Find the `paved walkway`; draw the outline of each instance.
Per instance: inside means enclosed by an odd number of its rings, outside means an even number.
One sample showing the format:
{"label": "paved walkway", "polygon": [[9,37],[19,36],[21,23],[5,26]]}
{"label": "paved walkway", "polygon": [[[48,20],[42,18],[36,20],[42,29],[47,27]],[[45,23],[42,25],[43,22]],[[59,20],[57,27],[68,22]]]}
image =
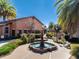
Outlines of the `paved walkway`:
{"label": "paved walkway", "polygon": [[[2,58],[0,58],[1,59],[69,59],[70,55],[69,52],[71,51],[63,47],[60,47],[57,43],[53,43],[58,47],[58,50],[50,52],[49,52],[42,54],[34,53],[31,51],[29,51],[28,46],[29,44],[24,45],[20,46],[14,50],[11,54]],[[48,41],[52,43],[54,41],[50,40]]]}
{"label": "paved walkway", "polygon": [[0,47],[8,43],[9,42],[3,41],[0,42]]}

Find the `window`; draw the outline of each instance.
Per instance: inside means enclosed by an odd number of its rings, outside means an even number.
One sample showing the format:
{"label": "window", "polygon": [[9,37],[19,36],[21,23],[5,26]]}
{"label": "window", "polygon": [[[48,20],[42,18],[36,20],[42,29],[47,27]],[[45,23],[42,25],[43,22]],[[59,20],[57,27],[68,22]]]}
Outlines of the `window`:
{"label": "window", "polygon": [[33,30],[28,30],[29,33],[33,32],[31,31]]}
{"label": "window", "polygon": [[9,32],[9,28],[7,27],[5,27],[5,33],[8,33]]}
{"label": "window", "polygon": [[8,27],[5,27],[5,29],[8,29]]}
{"label": "window", "polygon": [[15,36],[15,30],[12,30],[12,36]]}
{"label": "window", "polygon": [[22,30],[19,30],[19,34],[22,34]]}
{"label": "window", "polygon": [[24,30],[24,33],[27,33],[27,30]]}

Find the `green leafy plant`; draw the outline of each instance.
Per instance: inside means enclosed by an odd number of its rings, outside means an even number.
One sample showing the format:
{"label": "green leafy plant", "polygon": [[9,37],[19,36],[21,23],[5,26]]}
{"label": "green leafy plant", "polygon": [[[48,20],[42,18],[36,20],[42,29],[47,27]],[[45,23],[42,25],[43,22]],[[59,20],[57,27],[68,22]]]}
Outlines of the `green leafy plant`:
{"label": "green leafy plant", "polygon": [[33,34],[23,34],[21,38],[21,39],[23,42],[24,43],[28,43],[34,41],[35,35]]}
{"label": "green leafy plant", "polygon": [[0,48],[0,56],[5,55],[11,53],[14,49],[20,45],[22,45],[22,41],[19,39],[15,39],[17,40],[13,40],[9,42],[9,43],[4,45],[1,47]]}
{"label": "green leafy plant", "polygon": [[71,54],[76,57],[79,57],[79,44],[71,44]]}
{"label": "green leafy plant", "polygon": [[54,34],[53,32],[47,32],[46,36],[49,38],[53,38],[51,37],[55,35]]}
{"label": "green leafy plant", "polygon": [[66,41],[63,37],[63,39],[58,40],[58,43],[63,44],[67,43],[66,42]]}
{"label": "green leafy plant", "polygon": [[35,38],[35,34],[30,34],[29,36],[28,34],[29,41],[27,42],[33,42]]}
{"label": "green leafy plant", "polygon": [[27,43],[28,41],[28,34],[22,34],[21,39],[23,42],[23,43]]}

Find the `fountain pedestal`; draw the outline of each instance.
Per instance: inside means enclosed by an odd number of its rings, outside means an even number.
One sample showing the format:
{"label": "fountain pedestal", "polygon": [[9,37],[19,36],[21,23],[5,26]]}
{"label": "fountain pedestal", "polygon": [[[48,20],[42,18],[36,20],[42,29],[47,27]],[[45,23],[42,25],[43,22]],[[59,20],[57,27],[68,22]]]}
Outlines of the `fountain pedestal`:
{"label": "fountain pedestal", "polygon": [[45,46],[44,45],[43,33],[43,31],[41,31],[41,36],[40,47],[42,50]]}

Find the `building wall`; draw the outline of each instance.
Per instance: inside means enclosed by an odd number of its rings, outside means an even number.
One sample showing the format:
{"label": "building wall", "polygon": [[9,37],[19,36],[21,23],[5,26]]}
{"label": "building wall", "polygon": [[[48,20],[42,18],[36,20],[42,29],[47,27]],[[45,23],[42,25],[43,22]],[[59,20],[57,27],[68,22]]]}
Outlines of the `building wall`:
{"label": "building wall", "polygon": [[31,18],[27,18],[22,20],[16,21],[16,29],[19,30],[24,29],[22,30],[27,29],[29,30],[31,26],[32,23],[34,27],[34,28],[38,30],[42,30],[42,25],[35,19]]}
{"label": "building wall", "polygon": [[3,26],[0,26],[0,36],[3,35]]}
{"label": "building wall", "polygon": [[[4,25],[0,26],[0,39],[2,35],[3,38],[3,36],[7,36],[7,38],[10,34],[10,29],[9,25]],[[8,33],[4,33],[6,32],[5,29],[5,28],[8,27]]]}
{"label": "building wall", "polygon": [[43,30],[43,25],[41,23],[34,19],[35,30]]}
{"label": "building wall", "polygon": [[[24,30],[42,30],[42,28],[43,30],[42,25],[39,21],[32,17],[27,17],[29,18],[23,18],[20,20],[21,19],[14,21],[11,22],[11,23],[7,25],[9,28],[9,35],[8,33],[9,36],[13,34],[13,29],[15,32],[15,37],[19,32],[21,30],[23,34]],[[1,27],[0,25],[0,35],[2,35],[2,31],[5,31],[1,28],[4,26]],[[5,33],[4,32],[4,34],[5,34]]]}
{"label": "building wall", "polygon": [[29,24],[32,20],[32,18],[28,18],[26,19],[21,20],[17,21],[16,22],[16,30],[19,30],[30,29]]}
{"label": "building wall", "polygon": [[[42,30],[42,24],[34,18],[24,18],[24,19],[13,22],[12,23],[11,27],[11,31],[14,30],[17,32],[15,34],[17,35],[21,29],[22,33],[25,31],[23,30]],[[33,27],[33,28],[32,29],[32,27]]]}

